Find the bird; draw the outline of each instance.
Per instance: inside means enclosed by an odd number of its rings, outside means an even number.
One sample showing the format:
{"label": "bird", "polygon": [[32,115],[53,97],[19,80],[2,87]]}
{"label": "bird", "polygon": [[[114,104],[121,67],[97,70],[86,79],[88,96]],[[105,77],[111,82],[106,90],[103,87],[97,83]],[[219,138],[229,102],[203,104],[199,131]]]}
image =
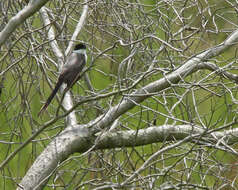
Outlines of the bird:
{"label": "bird", "polygon": [[38,114],[38,117],[46,110],[49,105],[59,89],[63,83],[67,84],[67,86],[64,91],[64,93],[68,91],[81,77],[81,73],[83,69],[86,64],[87,60],[86,47],[86,45],[82,43],[80,43],[76,45],[71,55],[67,58],[65,63],[62,68],[62,70],[58,78],[58,80],[53,90],[45,103],[41,108]]}

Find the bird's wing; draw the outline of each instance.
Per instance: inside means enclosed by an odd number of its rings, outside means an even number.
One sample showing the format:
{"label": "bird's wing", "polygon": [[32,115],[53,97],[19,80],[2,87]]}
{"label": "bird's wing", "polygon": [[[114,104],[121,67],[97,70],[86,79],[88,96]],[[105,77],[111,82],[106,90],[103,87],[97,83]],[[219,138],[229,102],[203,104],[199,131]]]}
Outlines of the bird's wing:
{"label": "bird's wing", "polygon": [[71,56],[69,56],[64,65],[62,71],[62,73],[70,73],[74,72],[74,71],[78,73],[79,72],[81,72],[86,63],[85,60],[84,54],[82,54],[72,53]]}
{"label": "bird's wing", "polygon": [[82,70],[86,63],[85,59],[84,54],[79,54],[73,53],[68,59],[63,67],[62,72],[60,75],[65,83],[66,83],[68,87],[73,85],[80,77],[79,77]]}

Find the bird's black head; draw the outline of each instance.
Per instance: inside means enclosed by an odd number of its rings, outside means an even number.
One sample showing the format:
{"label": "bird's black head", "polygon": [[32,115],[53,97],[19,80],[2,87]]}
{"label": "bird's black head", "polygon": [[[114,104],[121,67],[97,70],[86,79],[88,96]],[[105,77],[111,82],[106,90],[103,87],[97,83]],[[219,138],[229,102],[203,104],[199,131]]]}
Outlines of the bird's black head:
{"label": "bird's black head", "polygon": [[82,43],[80,43],[76,45],[74,49],[75,50],[86,49],[86,45]]}

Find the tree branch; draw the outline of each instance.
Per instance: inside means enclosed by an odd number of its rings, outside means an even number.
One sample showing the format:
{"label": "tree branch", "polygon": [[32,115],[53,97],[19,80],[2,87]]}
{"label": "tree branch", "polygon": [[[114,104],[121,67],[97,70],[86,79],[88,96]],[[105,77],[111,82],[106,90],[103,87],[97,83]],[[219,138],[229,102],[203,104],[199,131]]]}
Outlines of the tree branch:
{"label": "tree branch", "polygon": [[[145,129],[113,132],[107,132],[102,134],[96,144],[95,149],[106,149],[124,147],[130,147],[139,146],[168,141],[181,140],[189,136],[194,135],[198,137],[202,136],[201,140],[197,138],[198,139],[193,138],[187,141],[194,143],[214,143],[218,142],[218,140],[222,139],[229,145],[233,144],[238,141],[238,129],[224,130],[223,132],[219,131],[210,131],[202,129],[201,127],[189,125],[164,125],[160,126],[149,127]],[[231,124],[234,125],[235,123]]]}
{"label": "tree branch", "polygon": [[10,20],[3,30],[0,33],[0,48],[4,42],[5,42],[18,26],[22,24],[27,18],[31,16],[35,13],[43,6],[49,1],[47,0],[34,0],[30,1],[28,5],[25,7],[13,17]]}

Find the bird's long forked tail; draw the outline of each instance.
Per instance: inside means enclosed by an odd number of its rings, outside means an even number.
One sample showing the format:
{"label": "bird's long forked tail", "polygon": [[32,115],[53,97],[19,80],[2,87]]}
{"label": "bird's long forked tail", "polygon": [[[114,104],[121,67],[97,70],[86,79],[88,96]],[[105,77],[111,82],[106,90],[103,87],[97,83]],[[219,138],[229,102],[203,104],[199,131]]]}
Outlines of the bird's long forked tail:
{"label": "bird's long forked tail", "polygon": [[56,84],[56,85],[51,94],[48,98],[45,104],[43,105],[38,114],[38,117],[46,110],[49,105],[56,94],[60,87],[63,82],[59,80],[58,81]]}

